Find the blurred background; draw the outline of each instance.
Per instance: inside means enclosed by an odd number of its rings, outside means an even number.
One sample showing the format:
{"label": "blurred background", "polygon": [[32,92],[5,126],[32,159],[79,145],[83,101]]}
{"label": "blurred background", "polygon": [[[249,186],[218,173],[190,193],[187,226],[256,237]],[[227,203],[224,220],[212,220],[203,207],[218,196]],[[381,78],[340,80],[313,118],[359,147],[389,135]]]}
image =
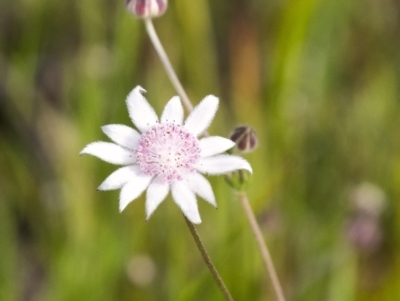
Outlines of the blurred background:
{"label": "blurred background", "polygon": [[[208,94],[220,96],[221,106],[209,132],[227,137],[235,126],[246,124],[253,126],[259,137],[259,149],[245,157],[253,164],[254,174],[248,189],[249,197],[268,244],[288,300],[326,300],[330,301],[375,300],[400,300],[399,204],[400,192],[400,2],[396,0],[268,0],[209,0],[170,0],[166,14],[153,22],[191,99],[195,104]],[[138,83],[148,91],[146,97],[160,114],[165,104],[175,93],[146,35],[143,22],[133,18],[126,12],[123,1],[100,0],[71,1],[1,0],[0,10],[0,300],[94,300],[174,300],[223,300],[193,241],[178,208],[169,197],[146,224],[143,197],[132,203],[121,215],[118,211],[118,191],[99,192],[95,189],[116,167],[89,156],[79,157],[79,153],[88,142],[107,139],[99,127],[113,123],[130,124],[125,103],[126,96]],[[236,300],[276,300],[240,203],[222,177],[212,177],[212,182],[219,207],[218,211],[199,199],[202,224],[197,228],[212,258]]]}

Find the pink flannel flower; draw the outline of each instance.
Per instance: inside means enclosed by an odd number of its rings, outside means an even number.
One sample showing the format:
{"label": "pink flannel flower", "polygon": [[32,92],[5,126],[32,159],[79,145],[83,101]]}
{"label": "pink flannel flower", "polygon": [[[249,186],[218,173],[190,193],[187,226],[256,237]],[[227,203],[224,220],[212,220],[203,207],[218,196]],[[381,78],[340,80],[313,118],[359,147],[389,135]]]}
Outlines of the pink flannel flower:
{"label": "pink flannel flower", "polygon": [[128,96],[126,100],[130,118],[139,131],[127,126],[115,124],[103,126],[101,130],[115,143],[103,142],[94,142],[89,144],[82,150],[80,154],[90,154],[110,163],[123,166],[114,172],[99,186],[98,190],[109,190],[120,189],[120,211],[124,210],[127,205],[147,190],[146,201],[147,220],[166,197],[170,191],[175,202],[180,208],[185,216],[193,223],[201,223],[195,194],[199,196],[216,207],[215,197],[210,184],[202,174],[219,175],[242,169],[252,172],[251,165],[241,157],[221,153],[233,147],[235,143],[229,139],[217,136],[198,138],[208,127],[214,117],[218,107],[218,99],[212,95],[205,97],[184,122],[184,111],[179,97],[175,96],[166,105],[160,119],[142,94],[146,91],[138,85]]}

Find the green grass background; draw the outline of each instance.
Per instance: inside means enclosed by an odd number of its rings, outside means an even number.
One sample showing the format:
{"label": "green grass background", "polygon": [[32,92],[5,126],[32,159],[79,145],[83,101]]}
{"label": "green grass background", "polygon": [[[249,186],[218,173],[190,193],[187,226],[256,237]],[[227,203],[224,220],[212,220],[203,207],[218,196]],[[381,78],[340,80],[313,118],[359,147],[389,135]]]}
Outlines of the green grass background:
{"label": "green grass background", "polygon": [[[396,0],[252,0],[171,0],[166,14],[153,22],[182,82],[194,104],[210,93],[220,97],[220,108],[210,130],[211,134],[227,136],[236,125],[250,124],[260,136],[258,150],[246,156],[255,170],[247,192],[268,244],[288,300],[367,301],[400,300],[399,204],[400,188],[400,2]],[[99,126],[114,123],[131,124],[124,101],[133,86],[142,85],[148,92],[146,96],[158,113],[175,93],[146,35],[143,22],[132,18],[125,10],[123,1],[100,0],[66,1],[34,0],[1,0],[0,5],[0,300],[80,301],[224,300],[202,260],[178,208],[169,197],[145,224],[144,197],[133,202],[121,215],[118,211],[118,191],[99,192],[95,189],[116,167],[89,156],[79,157],[78,153],[90,141],[107,140]],[[203,223],[197,227],[212,258],[236,300],[276,300],[240,204],[222,177],[212,177],[212,182],[219,207],[218,211],[199,199]],[[383,239],[371,250],[348,239],[347,231],[354,215],[350,193],[364,182],[374,183],[385,195],[385,208],[377,223]]]}

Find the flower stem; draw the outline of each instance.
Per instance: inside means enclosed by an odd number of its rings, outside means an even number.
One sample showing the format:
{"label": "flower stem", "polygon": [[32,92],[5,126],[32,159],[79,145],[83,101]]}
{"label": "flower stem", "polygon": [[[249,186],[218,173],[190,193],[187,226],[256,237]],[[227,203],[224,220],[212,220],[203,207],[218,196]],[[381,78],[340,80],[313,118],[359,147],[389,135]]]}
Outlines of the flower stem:
{"label": "flower stem", "polygon": [[190,101],[176,74],[164,49],[162,45],[154,28],[151,17],[144,20],[147,32],[151,41],[152,42],[157,53],[170,79],[172,84],[181,98],[186,109],[189,113],[193,110],[193,106]]}
{"label": "flower stem", "polygon": [[249,221],[250,225],[259,247],[264,263],[266,267],[272,283],[275,292],[277,296],[277,301],[285,301],[285,299],[282,288],[279,281],[276,271],[274,267],[273,262],[266,244],[263,238],[261,230],[256,220],[254,213],[251,208],[248,198],[245,192],[240,192],[239,195],[243,208]]}
{"label": "flower stem", "polygon": [[[172,84],[181,98],[186,109],[189,113],[193,110],[193,106],[190,101],[174,70],[164,49],[154,28],[151,17],[144,20],[147,32],[152,43],[170,79]],[[193,224],[184,216],[186,222],[190,231],[203,258],[207,266],[211,272],[218,286],[222,292],[224,296],[227,301],[233,301],[232,297],[225,285],[222,279],[207,252]]]}
{"label": "flower stem", "polygon": [[[278,298],[278,301],[285,301],[285,299],[275,270],[269,253],[262,236],[261,232],[249,203],[246,193],[242,192],[240,195],[245,212],[258,243],[265,264]],[[172,84],[181,98],[186,109],[189,113],[193,110],[193,106],[188,97],[175,72],[163,47],[154,28],[151,18],[144,19],[147,32],[152,43],[163,65]],[[193,224],[185,218],[187,224],[206,263],[209,268],[222,292],[227,300],[233,300],[206,251]],[[209,136],[207,132],[204,132],[205,136]]]}
{"label": "flower stem", "polygon": [[227,301],[233,301],[233,299],[230,293],[226,287],[222,279],[213,263],[204,246],[202,242],[194,225],[184,216],[186,222],[191,233],[200,252],[206,264],[214,278],[217,283],[217,284],[224,296]]}

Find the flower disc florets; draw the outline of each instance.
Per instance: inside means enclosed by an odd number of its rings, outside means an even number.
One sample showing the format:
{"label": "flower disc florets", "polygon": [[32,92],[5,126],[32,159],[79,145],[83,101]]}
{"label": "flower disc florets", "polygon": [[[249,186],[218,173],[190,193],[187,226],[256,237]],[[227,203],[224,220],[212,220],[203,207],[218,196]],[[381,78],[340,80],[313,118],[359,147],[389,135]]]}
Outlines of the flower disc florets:
{"label": "flower disc florets", "polygon": [[194,165],[199,161],[201,150],[197,138],[182,128],[182,126],[174,124],[158,124],[141,135],[138,147],[135,153],[137,162],[144,173],[153,176],[160,176],[166,182],[171,183],[175,180],[182,180],[184,175],[196,172]]}

